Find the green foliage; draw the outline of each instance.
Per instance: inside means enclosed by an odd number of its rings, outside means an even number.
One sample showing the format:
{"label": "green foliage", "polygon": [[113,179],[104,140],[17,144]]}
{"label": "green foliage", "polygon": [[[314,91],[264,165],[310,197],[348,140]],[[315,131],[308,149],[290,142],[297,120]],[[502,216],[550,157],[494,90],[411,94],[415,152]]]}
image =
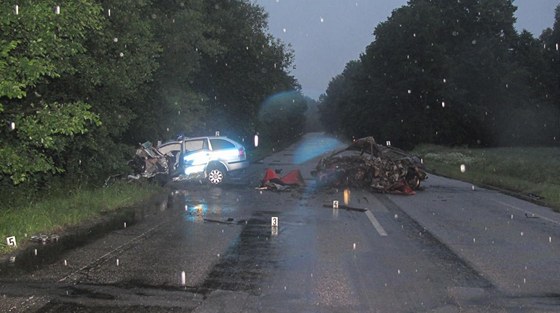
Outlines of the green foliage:
{"label": "green foliage", "polygon": [[487,146],[525,144],[554,144],[559,133],[556,118],[560,113],[551,96],[553,92],[550,66],[543,55],[542,44],[527,34],[517,34],[513,26],[515,7],[508,0],[471,1],[415,0],[394,11],[391,18],[375,27],[375,38],[358,61],[349,62],[344,72],[332,80],[321,102],[322,119],[327,127],[348,137],[373,135],[380,140],[390,140],[401,147],[409,148],[419,143],[434,143],[452,145],[466,144]]}
{"label": "green foliage", "polygon": [[[552,147],[495,148],[477,149],[462,148],[458,147],[452,148],[433,145],[419,145],[412,152],[423,157],[424,163],[432,173],[443,175],[457,179],[468,181],[478,185],[486,185],[512,191],[524,196],[532,194],[542,197],[542,202],[560,211],[560,185],[557,174],[560,169],[560,148]],[[462,173],[460,165],[465,165],[466,170]]]}
{"label": "green foliage", "polygon": [[[114,211],[118,209],[147,201],[155,194],[162,192],[161,188],[155,185],[144,185],[125,183],[117,183],[106,188],[100,189],[84,189],[68,192],[67,188],[58,190],[44,199],[31,202],[21,202],[8,207],[3,202],[0,208],[2,215],[0,222],[0,237],[16,236],[18,245],[23,245],[32,235],[41,234],[53,234],[60,233],[61,229],[71,226],[75,226],[86,220],[95,218],[105,213]],[[4,240],[0,244],[0,253],[8,252],[12,248],[7,246]]]}
{"label": "green foliage", "polygon": [[[48,190],[59,184],[85,185],[100,182],[108,176],[128,172],[127,163],[139,142],[171,139],[180,133],[188,135],[207,134],[219,129],[225,134],[236,136],[251,134],[259,127],[258,114],[261,102],[271,95],[283,90],[300,89],[295,80],[288,72],[294,56],[284,45],[267,34],[266,16],[263,9],[246,0],[191,0],[187,1],[79,0],[61,4],[51,0],[24,0],[18,2],[17,13],[14,5],[3,1],[0,5],[0,120],[0,156],[5,162],[0,167],[0,183],[6,186],[8,181],[26,188]],[[59,5],[59,14],[53,9]]]}

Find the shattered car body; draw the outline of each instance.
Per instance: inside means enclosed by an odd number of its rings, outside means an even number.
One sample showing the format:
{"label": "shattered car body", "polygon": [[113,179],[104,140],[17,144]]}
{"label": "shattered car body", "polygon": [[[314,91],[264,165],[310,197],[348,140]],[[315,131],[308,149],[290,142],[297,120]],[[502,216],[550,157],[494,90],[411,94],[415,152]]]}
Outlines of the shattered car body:
{"label": "shattered car body", "polygon": [[370,188],[379,192],[389,192],[398,191],[412,194],[414,190],[419,189],[421,182],[427,178],[427,174],[420,158],[409,154],[397,148],[377,144],[372,136],[356,140],[344,149],[336,151],[319,161],[313,174],[319,186],[350,187]]}
{"label": "shattered car body", "polygon": [[138,175],[149,178],[162,174],[174,181],[207,179],[210,184],[221,184],[230,172],[246,168],[249,164],[244,147],[235,141],[226,137],[214,136],[205,137],[183,138],[179,140],[167,142],[154,147],[149,142],[144,144],[137,150],[135,158],[132,162],[133,167]]}
{"label": "shattered car body", "polygon": [[157,149],[150,141],[142,143],[136,151],[133,159],[129,163],[137,177],[150,178],[160,175],[169,175],[169,160],[168,156]]}

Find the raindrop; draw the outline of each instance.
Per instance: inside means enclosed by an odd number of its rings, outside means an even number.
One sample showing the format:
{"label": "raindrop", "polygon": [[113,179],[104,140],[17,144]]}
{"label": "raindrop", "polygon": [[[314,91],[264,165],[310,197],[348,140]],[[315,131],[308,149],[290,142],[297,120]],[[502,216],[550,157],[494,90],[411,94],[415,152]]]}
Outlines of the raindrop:
{"label": "raindrop", "polygon": [[443,83],[446,83],[447,82],[445,77],[444,79],[443,77]]}
{"label": "raindrop", "polygon": [[11,131],[15,130],[16,127],[15,122],[11,122],[10,125],[10,130],[13,130]]}
{"label": "raindrop", "polygon": [[443,100],[441,104],[443,109],[444,107],[445,109],[445,103]]}
{"label": "raindrop", "polygon": [[287,31],[287,29],[285,28],[283,28],[283,32],[286,33]]}
{"label": "raindrop", "polygon": [[14,11],[15,15],[18,15],[19,13],[19,5],[15,5],[14,7]]}
{"label": "raindrop", "polygon": [[186,275],[185,271],[182,271],[181,274],[181,285],[184,286],[186,285]]}
{"label": "raindrop", "polygon": [[356,243],[353,243],[353,250],[357,249],[356,248]]}
{"label": "raindrop", "polygon": [[473,238],[473,243],[476,243],[476,238]]}
{"label": "raindrop", "polygon": [[459,35],[459,32],[455,31],[453,31],[452,33],[452,37],[453,36],[455,37]]}
{"label": "raindrop", "polygon": [[320,17],[320,22],[323,23],[324,22],[324,18],[322,17]]}
{"label": "raindrop", "polygon": [[551,243],[552,239],[552,237],[549,237],[549,243]]}
{"label": "raindrop", "polygon": [[55,12],[55,14],[59,15],[60,13],[60,7],[61,6],[57,5],[54,10]]}
{"label": "raindrop", "polygon": [[124,55],[123,51],[122,53],[121,51],[119,54],[120,57],[123,57]]}
{"label": "raindrop", "polygon": [[526,284],[526,278],[523,278],[523,283]]}
{"label": "raindrop", "polygon": [[65,258],[64,262],[64,266],[67,266],[68,264],[67,260]]}
{"label": "raindrop", "polygon": [[108,9],[107,12],[107,14],[110,18],[111,14],[111,9]]}
{"label": "raindrop", "polygon": [[474,45],[476,45],[477,41],[476,40],[472,40],[471,44],[472,43]]}
{"label": "raindrop", "polygon": [[472,185],[472,191],[475,191],[475,187],[476,186]]}
{"label": "raindrop", "polygon": [[514,217],[513,213],[512,215],[511,213],[510,219],[513,219]]}
{"label": "raindrop", "polygon": [[461,173],[465,173],[466,172],[466,168],[465,164],[461,164],[460,169]]}
{"label": "raindrop", "polygon": [[413,93],[412,92],[409,88],[408,93],[409,94]]}
{"label": "raindrop", "polygon": [[38,253],[37,249],[34,249],[34,255],[37,256],[38,254]]}
{"label": "raindrop", "polygon": [[217,255],[218,259],[220,257],[220,253],[218,253]]}
{"label": "raindrop", "polygon": [[116,36],[114,39],[113,37],[113,42],[116,42],[114,43],[118,42],[118,38]]}
{"label": "raindrop", "polygon": [[398,214],[395,214],[394,217],[396,219],[398,219]]}
{"label": "raindrop", "polygon": [[119,266],[120,264],[120,262],[118,258],[116,260],[116,266]]}
{"label": "raindrop", "polygon": [[559,51],[559,47],[560,48],[558,43],[556,43],[556,51]]}
{"label": "raindrop", "polygon": [[125,228],[127,228],[127,224],[125,221],[123,224],[124,229]]}
{"label": "raindrop", "polygon": [[523,236],[524,234],[524,232],[521,232],[520,235]]}
{"label": "raindrop", "polygon": [[398,275],[402,274],[401,273],[400,269],[398,269],[397,272]]}

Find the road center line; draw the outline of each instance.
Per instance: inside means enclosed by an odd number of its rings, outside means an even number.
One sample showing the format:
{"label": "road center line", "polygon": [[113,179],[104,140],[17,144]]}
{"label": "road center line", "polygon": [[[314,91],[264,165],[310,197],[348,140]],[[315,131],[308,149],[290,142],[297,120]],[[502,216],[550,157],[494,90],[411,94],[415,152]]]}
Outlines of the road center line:
{"label": "road center line", "polygon": [[372,212],[368,209],[365,213],[368,218],[380,236],[387,236],[387,234],[379,222],[375,217]]}

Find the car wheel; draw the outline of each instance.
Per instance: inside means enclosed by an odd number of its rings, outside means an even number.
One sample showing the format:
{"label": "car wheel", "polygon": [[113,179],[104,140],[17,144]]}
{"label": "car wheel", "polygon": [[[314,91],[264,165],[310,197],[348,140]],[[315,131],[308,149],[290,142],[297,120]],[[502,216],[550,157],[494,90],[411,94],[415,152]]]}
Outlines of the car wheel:
{"label": "car wheel", "polygon": [[214,185],[217,185],[222,184],[225,178],[226,172],[223,166],[214,166],[209,168],[207,174],[207,178],[210,183]]}

